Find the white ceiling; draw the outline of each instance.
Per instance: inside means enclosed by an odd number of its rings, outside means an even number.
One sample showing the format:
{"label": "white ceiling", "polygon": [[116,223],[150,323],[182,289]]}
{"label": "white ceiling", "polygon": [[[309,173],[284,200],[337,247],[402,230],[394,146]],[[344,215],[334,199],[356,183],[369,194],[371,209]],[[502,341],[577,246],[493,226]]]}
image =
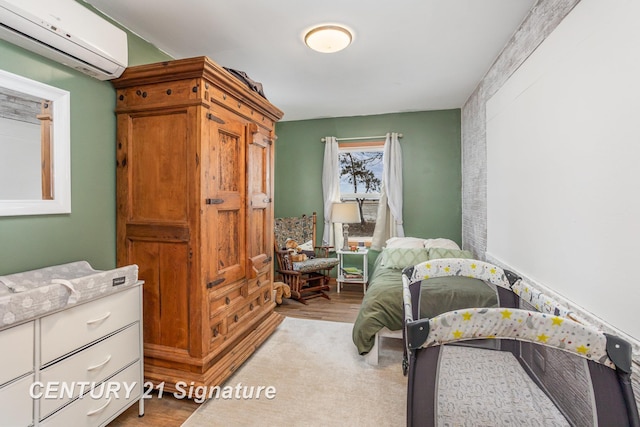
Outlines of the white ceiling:
{"label": "white ceiling", "polygon": [[[220,65],[244,71],[253,79],[262,83],[267,98],[286,113],[283,120],[294,120],[459,108],[463,105],[533,5],[535,0],[303,0],[84,0],[176,59],[204,55],[208,56]],[[345,50],[331,55],[311,51],[303,42],[303,34],[314,25],[328,23],[341,24],[354,31],[354,42]]]}

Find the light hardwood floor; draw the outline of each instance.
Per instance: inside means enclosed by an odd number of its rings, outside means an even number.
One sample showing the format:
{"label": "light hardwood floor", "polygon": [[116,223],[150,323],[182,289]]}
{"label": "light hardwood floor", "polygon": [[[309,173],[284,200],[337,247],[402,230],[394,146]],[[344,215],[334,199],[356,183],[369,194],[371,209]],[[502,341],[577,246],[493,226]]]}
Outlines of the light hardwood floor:
{"label": "light hardwood floor", "polygon": [[[331,301],[323,298],[316,298],[308,301],[308,305],[304,305],[294,300],[285,299],[282,304],[276,307],[276,311],[284,316],[311,319],[352,323],[356,319],[363,296],[362,285],[346,285],[338,295],[334,284],[330,293]],[[176,399],[169,393],[165,393],[161,400],[152,394],[152,398],[145,400],[145,413],[144,417],[138,417],[138,405],[135,404],[113,421],[108,427],[136,427],[143,426],[166,427],[179,427],[200,405],[188,399]]]}

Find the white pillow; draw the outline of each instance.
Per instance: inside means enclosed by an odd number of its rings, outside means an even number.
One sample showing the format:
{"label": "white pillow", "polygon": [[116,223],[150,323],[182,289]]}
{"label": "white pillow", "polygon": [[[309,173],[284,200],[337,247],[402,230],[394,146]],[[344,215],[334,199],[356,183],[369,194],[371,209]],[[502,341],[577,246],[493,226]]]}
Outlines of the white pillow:
{"label": "white pillow", "polygon": [[386,241],[386,248],[424,248],[425,239],[412,237],[392,237]]}
{"label": "white pillow", "polygon": [[453,241],[449,239],[443,238],[436,238],[434,239],[426,239],[424,242],[424,248],[430,249],[431,248],[440,248],[456,250],[462,249]]}
{"label": "white pillow", "polygon": [[298,246],[304,251],[313,251],[314,249],[313,243],[310,239],[310,241],[304,243]]}

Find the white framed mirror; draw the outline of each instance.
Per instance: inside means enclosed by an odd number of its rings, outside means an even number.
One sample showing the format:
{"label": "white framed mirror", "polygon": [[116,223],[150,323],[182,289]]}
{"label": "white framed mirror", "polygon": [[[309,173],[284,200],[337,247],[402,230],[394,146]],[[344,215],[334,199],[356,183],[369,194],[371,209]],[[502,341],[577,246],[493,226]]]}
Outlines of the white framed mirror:
{"label": "white framed mirror", "polygon": [[62,214],[71,212],[70,152],[70,92],[61,89],[0,70],[0,216]]}

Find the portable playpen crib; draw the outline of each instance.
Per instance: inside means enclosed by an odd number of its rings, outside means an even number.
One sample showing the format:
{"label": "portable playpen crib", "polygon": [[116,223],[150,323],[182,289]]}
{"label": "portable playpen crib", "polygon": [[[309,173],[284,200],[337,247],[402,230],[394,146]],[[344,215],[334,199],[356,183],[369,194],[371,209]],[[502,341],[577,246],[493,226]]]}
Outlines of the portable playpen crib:
{"label": "portable playpen crib", "polygon": [[[631,383],[631,347],[628,342],[571,318],[571,311],[542,294],[534,291],[517,276],[492,264],[470,259],[440,259],[422,263],[405,269],[402,276],[405,317],[404,339],[406,347],[405,372],[408,376],[407,426],[467,426],[490,425],[547,426],[640,426],[640,421]],[[429,298],[428,294],[421,295],[420,282],[429,278],[453,275],[475,277],[503,290],[499,308],[473,308],[451,311],[432,318],[420,318],[420,298]],[[512,298],[507,298],[504,290],[508,291]]]}

